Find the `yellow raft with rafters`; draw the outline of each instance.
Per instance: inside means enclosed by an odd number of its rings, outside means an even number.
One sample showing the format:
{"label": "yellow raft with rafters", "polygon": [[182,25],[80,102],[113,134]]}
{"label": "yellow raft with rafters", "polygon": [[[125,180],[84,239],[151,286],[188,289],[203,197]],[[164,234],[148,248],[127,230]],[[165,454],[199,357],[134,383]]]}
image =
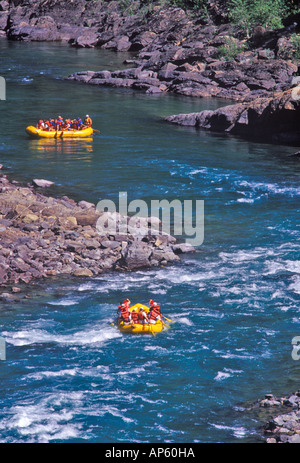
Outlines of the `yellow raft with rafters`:
{"label": "yellow raft with rafters", "polygon": [[[158,321],[154,324],[147,323],[143,324],[138,323],[136,324],[126,324],[125,325],[123,321],[119,321],[118,326],[119,330],[123,333],[138,334],[150,334],[154,335],[159,332],[161,332],[164,328],[164,323]],[[129,308],[129,311],[138,310],[142,307],[146,313],[149,313],[150,309],[149,307],[142,304],[135,304]]]}
{"label": "yellow raft with rafters", "polygon": [[93,127],[87,127],[81,130],[66,130],[50,131],[46,131],[37,128],[33,126],[28,126],[25,130],[28,135],[32,138],[51,138],[55,139],[64,138],[81,138],[90,137],[93,133]]}

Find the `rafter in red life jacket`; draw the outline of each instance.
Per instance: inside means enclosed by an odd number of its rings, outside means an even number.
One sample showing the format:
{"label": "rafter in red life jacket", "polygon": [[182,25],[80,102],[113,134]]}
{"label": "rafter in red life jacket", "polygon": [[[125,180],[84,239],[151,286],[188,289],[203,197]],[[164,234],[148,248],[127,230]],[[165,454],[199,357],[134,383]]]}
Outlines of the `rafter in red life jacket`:
{"label": "rafter in red life jacket", "polygon": [[128,308],[129,307],[123,307],[121,311],[121,318],[122,318],[124,322],[129,322],[130,316],[130,312]]}
{"label": "rafter in red life jacket", "polygon": [[158,317],[157,316],[161,315],[160,305],[156,304],[156,305],[152,307],[149,318],[153,320],[154,320]]}
{"label": "rafter in red life jacket", "polygon": [[133,323],[138,323],[139,317],[137,312],[136,311],[132,311],[131,314],[131,319]]}

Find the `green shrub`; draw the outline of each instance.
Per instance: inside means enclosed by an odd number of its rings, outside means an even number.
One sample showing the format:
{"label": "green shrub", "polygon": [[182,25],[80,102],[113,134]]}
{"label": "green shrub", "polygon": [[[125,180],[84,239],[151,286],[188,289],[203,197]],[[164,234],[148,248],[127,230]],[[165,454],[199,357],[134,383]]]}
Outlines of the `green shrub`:
{"label": "green shrub", "polygon": [[134,15],[137,11],[139,8],[139,4],[137,1],[127,0],[119,0],[119,2],[120,8],[122,12],[126,12],[126,14],[130,15]]}
{"label": "green shrub", "polygon": [[220,46],[218,52],[219,50],[219,57],[221,58],[225,58],[227,61],[235,59],[236,56],[240,53],[244,51],[246,47],[237,42],[237,40],[230,36],[225,38],[225,42],[224,45]]}
{"label": "green shrub", "polygon": [[282,19],[287,12],[287,2],[284,0],[229,0],[229,17],[232,22],[240,27],[246,36],[249,38],[255,26],[262,26],[268,29],[274,29],[282,27]]}
{"label": "green shrub", "polygon": [[292,45],[293,49],[293,54],[296,59],[300,59],[300,34],[295,34],[297,33],[291,35],[293,36],[290,37],[290,41]]}

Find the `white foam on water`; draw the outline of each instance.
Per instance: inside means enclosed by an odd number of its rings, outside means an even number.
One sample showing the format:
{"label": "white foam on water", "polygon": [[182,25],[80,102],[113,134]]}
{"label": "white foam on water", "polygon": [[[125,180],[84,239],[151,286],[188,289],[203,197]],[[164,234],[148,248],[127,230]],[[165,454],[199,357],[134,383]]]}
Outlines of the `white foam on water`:
{"label": "white foam on water", "polygon": [[285,296],[284,292],[280,290],[275,290],[271,296],[271,300],[282,298]]}
{"label": "white foam on water", "polygon": [[145,346],[144,349],[146,351],[155,351],[157,353],[164,353],[168,355],[170,353],[170,349],[169,349],[159,346],[154,345],[156,346],[148,345],[150,346]]}
{"label": "white foam on water", "polygon": [[81,292],[82,291],[86,291],[93,290],[95,285],[93,282],[88,282],[86,283],[80,284],[77,288],[76,287],[77,291]]}
{"label": "white foam on water", "polygon": [[217,381],[221,381],[230,377],[231,376],[230,373],[224,372],[218,372],[218,373],[214,379]]}
{"label": "white foam on water", "polygon": [[115,374],[118,376],[125,377],[135,375],[139,376],[140,374],[145,373],[148,368],[152,369],[153,367],[154,369],[158,362],[154,360],[153,361],[149,361],[144,364],[143,366],[137,367],[130,367],[127,363],[127,368],[128,369],[119,371]]}
{"label": "white foam on water", "polygon": [[21,82],[26,84],[29,83],[33,82],[34,79],[29,77],[25,77],[21,79]]}
{"label": "white foam on water", "polygon": [[210,309],[201,309],[201,311],[197,314],[202,317],[214,318],[221,319],[224,317],[224,313],[216,311],[214,311]]}
{"label": "white foam on water", "polygon": [[239,264],[244,262],[248,262],[265,257],[274,256],[274,250],[272,249],[258,247],[251,250],[235,250],[232,252],[220,252],[219,255],[223,262],[229,262],[235,264]]}
{"label": "white foam on water", "polygon": [[80,423],[74,423],[74,418],[78,406],[82,404],[83,394],[76,392],[70,391],[67,393],[56,392],[55,394],[47,394],[42,396],[38,400],[35,398],[24,400],[22,404],[17,404],[5,410],[5,417],[0,424],[0,429],[10,430],[15,432],[19,436],[13,441],[18,442],[34,442],[43,443],[50,442],[54,440],[66,440],[79,437],[83,438],[87,436],[82,431]]}
{"label": "white foam on water", "polygon": [[100,405],[99,403],[99,409],[94,413],[98,416],[105,416],[106,414],[111,415],[115,417],[120,418],[123,422],[128,423],[137,423],[137,420],[135,420],[126,416],[127,409],[125,409],[119,410],[117,407],[109,405]]}
{"label": "white foam on water", "polygon": [[243,373],[243,370],[237,370],[226,368],[224,368],[223,371],[219,371],[215,377],[214,379],[217,381],[222,381],[231,377],[235,376],[235,375]]}
{"label": "white foam on water", "polygon": [[193,170],[188,174],[193,176],[198,174],[199,173],[206,173],[207,171],[207,169],[205,168],[201,168],[203,169],[197,169]]}
{"label": "white foam on water", "polygon": [[300,294],[300,277],[296,276],[293,279],[293,283],[290,284],[288,288],[291,292],[292,291],[297,294]]}
{"label": "white foam on water", "polygon": [[79,301],[75,299],[62,299],[57,301],[53,301],[47,302],[51,305],[66,306],[70,306],[75,305],[79,303]]}
{"label": "white foam on water", "polygon": [[165,289],[159,289],[158,290],[157,285],[153,284],[154,285],[150,285],[149,284],[148,289],[151,290],[155,291],[155,294],[158,294],[163,295],[167,293],[167,290]]}
{"label": "white foam on water", "polygon": [[293,261],[289,260],[283,261],[285,260],[280,260],[282,261],[266,261],[265,265],[266,269],[266,270],[263,275],[273,275],[277,273],[285,272],[298,273],[300,274],[300,261],[298,260]]}
{"label": "white foam on water", "polygon": [[245,353],[243,356],[242,354],[226,352],[227,353],[217,350],[218,349],[213,349],[212,352],[216,354],[218,355],[216,356],[226,359],[233,359],[250,360],[255,358],[256,357],[248,353]]}
{"label": "white foam on water", "polygon": [[213,423],[209,423],[210,426],[212,426],[217,429],[220,430],[230,431],[234,436],[234,437],[241,438],[245,437],[246,433],[247,432],[245,428],[240,426],[231,426],[221,425]]}
{"label": "white foam on water", "polygon": [[240,187],[250,188],[252,190],[256,192],[261,191],[265,192],[269,194],[289,196],[293,197],[300,195],[300,188],[298,187],[288,186],[276,184],[251,181],[242,180],[238,182],[237,186]]}
{"label": "white foam on water", "polygon": [[253,204],[255,201],[255,199],[247,198],[240,198],[236,200],[238,201],[236,202],[240,203],[244,203]]}
{"label": "white foam on water", "polygon": [[[142,272],[136,272],[131,275],[123,275],[121,274],[116,277],[116,275],[112,276],[108,275],[107,274],[104,281],[103,277],[95,278],[93,287],[92,288],[94,292],[109,293],[113,291],[120,291],[121,287],[123,292],[134,290],[139,287],[144,288],[145,284],[150,281],[153,276],[154,272],[149,271],[148,273]],[[81,286],[81,287],[81,291],[89,288]]]}
{"label": "white foam on water", "polygon": [[73,347],[74,345],[81,346],[96,345],[100,346],[114,338],[121,337],[121,333],[112,327],[107,327],[99,326],[99,328],[90,328],[82,331],[78,331],[72,334],[56,334],[40,329],[30,329],[13,332],[4,331],[3,334],[8,344],[11,344],[15,346],[22,346],[36,344],[55,343]]}
{"label": "white foam on water", "polygon": [[278,332],[274,330],[271,330],[267,328],[262,327],[258,327],[257,330],[257,332],[266,334],[268,336],[276,336],[274,335],[278,334]]}
{"label": "white foam on water", "polygon": [[44,378],[54,378],[68,376],[75,376],[78,374],[78,370],[75,368],[71,369],[64,369],[57,371],[50,371],[52,370],[32,373],[28,374],[26,378],[40,380]]}
{"label": "white foam on water", "polygon": [[189,326],[193,326],[193,322],[191,321],[192,320],[186,317],[178,316],[177,317],[173,317],[176,322],[181,324],[184,325]]}

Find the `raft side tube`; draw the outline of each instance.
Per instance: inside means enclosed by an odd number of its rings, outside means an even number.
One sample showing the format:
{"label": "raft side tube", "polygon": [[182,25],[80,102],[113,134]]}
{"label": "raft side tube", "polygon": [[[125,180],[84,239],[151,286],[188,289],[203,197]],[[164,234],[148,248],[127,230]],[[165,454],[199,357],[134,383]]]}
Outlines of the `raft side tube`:
{"label": "raft side tube", "polygon": [[41,129],[37,129],[37,128],[33,126],[30,126],[26,127],[25,132],[32,138],[81,138],[90,137],[93,133],[93,129],[92,127],[88,127],[84,129],[80,130],[71,130],[49,131],[45,131]]}

